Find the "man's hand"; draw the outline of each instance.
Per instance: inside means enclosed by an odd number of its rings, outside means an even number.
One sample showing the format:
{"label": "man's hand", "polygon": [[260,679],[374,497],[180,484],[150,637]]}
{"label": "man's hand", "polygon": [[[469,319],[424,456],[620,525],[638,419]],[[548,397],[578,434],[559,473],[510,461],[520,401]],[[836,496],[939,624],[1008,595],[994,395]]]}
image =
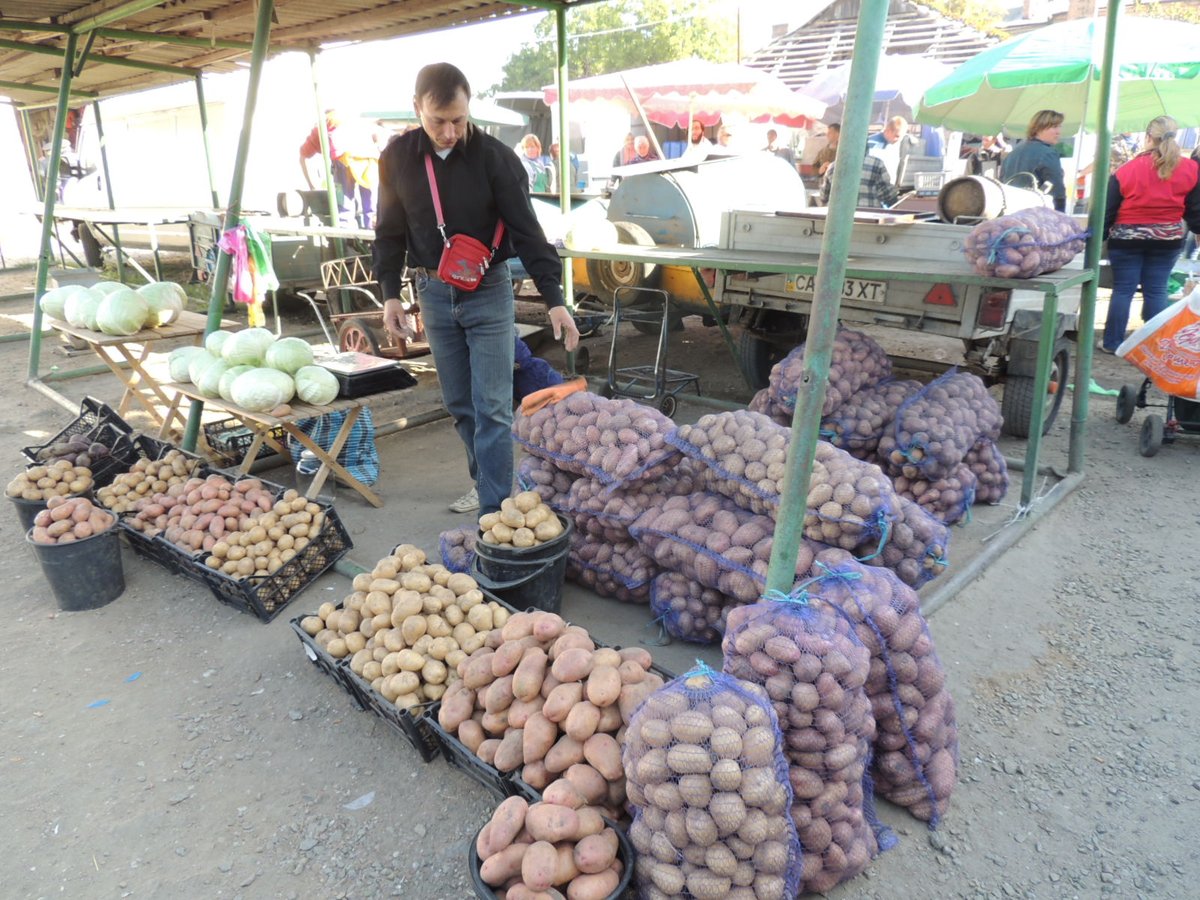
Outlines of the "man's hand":
{"label": "man's hand", "polygon": [[556,341],[563,337],[565,349],[569,352],[573,350],[578,346],[580,335],[575,323],[573,317],[566,307],[552,307],[548,312],[553,332],[553,336]]}
{"label": "man's hand", "polygon": [[416,337],[413,329],[408,326],[406,315],[400,300],[394,298],[385,300],[383,315],[384,325],[387,332],[406,341],[411,341]]}

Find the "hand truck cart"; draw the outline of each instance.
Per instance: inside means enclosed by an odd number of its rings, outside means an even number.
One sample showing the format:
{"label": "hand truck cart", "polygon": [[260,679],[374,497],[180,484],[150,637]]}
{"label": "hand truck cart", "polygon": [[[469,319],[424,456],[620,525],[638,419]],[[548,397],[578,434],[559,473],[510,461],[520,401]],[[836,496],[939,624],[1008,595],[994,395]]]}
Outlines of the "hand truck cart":
{"label": "hand truck cart", "polygon": [[[700,397],[699,377],[694,374],[671,369],[667,367],[668,343],[672,312],[669,293],[662,289],[631,286],[621,286],[614,290],[612,308],[612,334],[606,383],[601,391],[605,397],[627,397],[655,405],[668,417],[673,416],[677,408],[677,395],[692,386]],[[654,365],[619,368],[617,361],[618,357],[619,325],[623,320],[659,326],[659,337]],[[661,309],[651,309],[656,300],[661,304]]]}

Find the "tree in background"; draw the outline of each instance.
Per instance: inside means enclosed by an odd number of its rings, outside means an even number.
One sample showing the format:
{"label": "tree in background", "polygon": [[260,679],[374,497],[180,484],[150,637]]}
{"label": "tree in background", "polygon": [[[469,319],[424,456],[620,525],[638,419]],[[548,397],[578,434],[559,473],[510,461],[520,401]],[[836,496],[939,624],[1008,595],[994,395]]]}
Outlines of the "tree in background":
{"label": "tree in background", "polygon": [[[568,10],[569,78],[574,79],[692,57],[721,62],[736,62],[737,35],[735,22],[722,12],[714,0],[705,0],[686,6],[661,0],[611,0]],[[536,42],[523,45],[506,63],[502,80],[492,88],[497,91],[535,90],[555,81],[554,17],[547,15],[535,27]]]}

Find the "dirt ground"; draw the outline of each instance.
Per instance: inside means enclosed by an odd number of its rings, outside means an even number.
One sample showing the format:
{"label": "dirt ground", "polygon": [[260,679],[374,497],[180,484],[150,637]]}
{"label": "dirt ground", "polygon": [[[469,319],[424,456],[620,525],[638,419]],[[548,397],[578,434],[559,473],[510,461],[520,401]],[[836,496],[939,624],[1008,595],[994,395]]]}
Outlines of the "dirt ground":
{"label": "dirt ground", "polygon": [[[0,776],[8,849],[0,865],[5,897],[462,898],[471,896],[466,847],[493,802],[469,780],[439,759],[429,764],[307,662],[287,620],[348,593],[349,579],[329,573],[266,626],[124,550],[126,592],[99,611],[60,613],[11,513],[0,517],[0,579],[10,585],[3,601],[14,651],[0,660]],[[983,575],[933,616],[930,624],[959,709],[962,776],[949,813],[937,833],[883,803],[879,812],[900,838],[865,874],[828,894],[834,898],[1191,898],[1200,879],[1192,838],[1200,824],[1200,760],[1195,623],[1200,567],[1192,547],[1200,530],[1200,441],[1182,440],[1147,460],[1136,453],[1141,411],[1129,426],[1115,423],[1111,397],[1092,396],[1085,482]],[[376,511],[339,486],[336,504],[356,543],[350,557],[369,566],[400,540],[435,550],[439,531],[465,522],[445,509],[467,486],[461,451],[447,419],[381,439],[383,509]],[[0,343],[0,376],[14,388],[0,399],[0,456],[13,474],[21,468],[20,447],[43,441],[73,417],[24,383],[28,344]],[[716,332],[692,321],[672,342],[672,366],[700,373],[706,395],[746,399]],[[653,638],[647,609],[625,607],[568,586],[563,612],[614,644]],[[951,566],[968,558],[1004,527],[1014,510],[1011,505],[981,511],[955,534]],[[663,665],[680,672],[696,657],[718,663],[715,649],[677,644],[652,650]],[[61,389],[76,402],[87,393],[115,402],[116,380],[106,376],[64,382]],[[1094,378],[1104,388],[1135,380],[1131,367],[1101,355]],[[1047,440],[1045,462],[1065,467],[1065,413]],[[406,413],[437,408],[431,376],[425,373]],[[90,359],[62,357],[49,340],[42,369],[84,365]],[[648,339],[632,335],[620,345],[632,361],[650,353]],[[20,272],[0,280],[0,294],[14,293],[33,276]],[[708,410],[684,404],[676,418],[693,420]],[[0,314],[27,312],[23,301],[6,301]],[[883,333],[888,349],[908,336]],[[1022,444],[1005,442],[1008,455],[1021,455]],[[265,476],[286,481],[287,468]]]}

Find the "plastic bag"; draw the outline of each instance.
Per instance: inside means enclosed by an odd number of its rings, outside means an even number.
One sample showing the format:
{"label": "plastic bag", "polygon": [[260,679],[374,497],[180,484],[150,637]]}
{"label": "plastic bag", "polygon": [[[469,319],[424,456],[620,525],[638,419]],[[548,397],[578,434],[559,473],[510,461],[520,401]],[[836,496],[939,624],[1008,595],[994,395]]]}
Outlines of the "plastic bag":
{"label": "plastic bag", "polygon": [[1191,294],[1161,312],[1127,338],[1116,351],[1116,355],[1125,359],[1149,377],[1157,388],[1167,394],[1191,400],[1200,399],[1200,290],[1194,290]]}
{"label": "plastic bag", "polygon": [[641,898],[688,897],[704,900],[751,898],[758,900],[792,900],[800,887],[801,849],[790,811],[793,800],[777,717],[762,689],[700,665],[654,692],[638,707],[625,733],[623,759],[628,795],[635,814],[628,834],[637,852],[636,879]]}
{"label": "plastic bag", "polygon": [[881,849],[894,844],[894,837],[875,821],[869,800],[867,771],[876,728],[870,701],[864,689],[870,670],[870,656],[848,620],[822,600],[781,596],[731,610],[723,644],[723,670],[734,677],[764,686],[780,722],[794,799],[792,813],[803,851],[802,892],[823,892],[862,872]]}
{"label": "plastic bag", "polygon": [[1030,278],[1062,268],[1084,249],[1089,232],[1079,228],[1071,217],[1050,208],[1035,207],[976,224],[964,240],[964,253],[978,274],[1003,278]]}

